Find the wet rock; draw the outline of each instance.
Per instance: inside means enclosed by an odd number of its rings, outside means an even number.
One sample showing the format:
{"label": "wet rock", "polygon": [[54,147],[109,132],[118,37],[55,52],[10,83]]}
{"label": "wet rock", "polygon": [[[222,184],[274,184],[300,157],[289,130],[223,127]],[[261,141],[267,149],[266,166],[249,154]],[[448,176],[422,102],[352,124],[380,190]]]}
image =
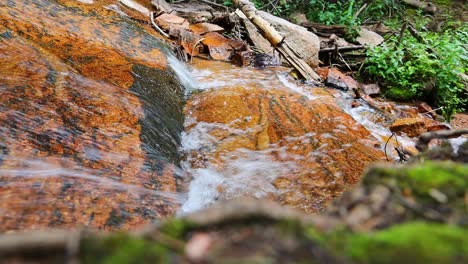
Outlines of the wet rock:
{"label": "wet rock", "polygon": [[359,101],[355,100],[351,103],[351,107],[354,108],[359,107],[361,104],[360,105]]}
{"label": "wet rock", "polygon": [[428,132],[433,131],[444,130],[448,130],[451,128],[444,124],[435,124],[433,125],[427,126],[427,130]]}
{"label": "wet rock", "polygon": [[[328,201],[359,180],[359,176],[365,166],[371,162],[383,158],[382,152],[373,148],[373,139],[369,132],[341,110],[330,93],[325,89],[318,88],[313,90],[316,100],[309,100],[300,94],[273,86],[265,87],[260,86],[244,87],[239,86],[214,89],[194,96],[186,105],[186,111],[198,122],[188,127],[187,132],[206,127],[212,127],[202,132],[213,138],[209,146],[197,150],[211,165],[222,170],[222,174],[226,176],[219,195],[220,200],[262,192],[267,193],[267,197],[309,212],[316,212],[322,209]],[[251,159],[257,155],[262,155],[262,165],[264,161],[277,169],[272,173],[258,171],[249,182],[240,168],[232,167],[236,160]],[[235,180],[236,174],[251,184],[238,189],[229,183]],[[250,166],[246,160],[246,166]]]}
{"label": "wet rock", "polygon": [[402,118],[394,121],[394,123],[390,126],[389,130],[395,133],[404,133],[408,136],[411,137],[415,137],[426,131],[425,125],[424,121],[418,118]]}
{"label": "wet rock", "polygon": [[318,67],[319,63],[318,55],[320,48],[320,41],[318,37],[314,34],[303,27],[296,25],[285,20],[272,15],[267,13],[263,11],[259,11],[259,13],[263,18],[274,26],[285,38],[288,42],[292,48],[294,50],[303,57],[303,58],[310,66],[314,68]]}
{"label": "wet rock", "polygon": [[120,18],[115,11],[105,9],[102,3],[85,4],[77,1],[25,0],[0,4],[0,81],[2,92],[0,102],[0,140],[2,144],[0,168],[1,231],[84,226],[103,229],[129,229],[175,213],[178,203],[174,197],[164,192],[176,192],[174,170],[179,158],[177,152],[183,120],[182,109],[183,90],[168,66],[167,60],[157,39],[129,20]]}
{"label": "wet rock", "polygon": [[351,77],[344,74],[336,68],[330,68],[327,74],[327,78],[326,79],[325,84],[330,86],[334,88],[340,89],[346,91],[358,88],[358,84],[356,80],[355,80]]}

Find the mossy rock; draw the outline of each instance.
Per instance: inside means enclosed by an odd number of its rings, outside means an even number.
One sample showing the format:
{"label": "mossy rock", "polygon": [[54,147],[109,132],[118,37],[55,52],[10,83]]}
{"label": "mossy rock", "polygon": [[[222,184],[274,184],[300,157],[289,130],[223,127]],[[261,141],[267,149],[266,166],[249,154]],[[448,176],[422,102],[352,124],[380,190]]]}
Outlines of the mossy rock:
{"label": "mossy rock", "polygon": [[[370,233],[355,233],[343,231],[331,232],[333,233],[319,236],[323,246],[354,263],[410,263],[414,264],[419,263],[466,263],[468,260],[468,230],[456,226],[419,222],[410,222],[398,225],[388,229]],[[313,237],[317,237],[318,232],[312,231]]]}
{"label": "mossy rock", "polygon": [[444,162],[439,162],[427,161],[427,162],[398,167],[397,168],[384,166],[371,167],[367,172],[363,180],[363,184],[368,185],[378,183],[384,183],[392,185],[401,189],[410,191],[421,199],[428,199],[435,190],[442,193],[447,196],[448,201],[453,201],[457,199],[462,199],[468,189],[468,165],[448,161]]}

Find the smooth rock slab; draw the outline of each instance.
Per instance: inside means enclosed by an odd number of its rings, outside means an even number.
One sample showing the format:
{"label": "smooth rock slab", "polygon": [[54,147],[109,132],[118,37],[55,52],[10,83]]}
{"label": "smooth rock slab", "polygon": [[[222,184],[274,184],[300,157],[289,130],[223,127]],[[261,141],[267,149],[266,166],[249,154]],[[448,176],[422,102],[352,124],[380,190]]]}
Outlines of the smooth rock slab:
{"label": "smooth rock slab", "polygon": [[[283,204],[290,205],[308,212],[316,212],[322,209],[329,200],[340,195],[347,187],[356,183],[365,167],[372,162],[383,158],[383,153],[374,147],[375,141],[366,130],[353,119],[342,111],[336,103],[334,98],[327,89],[314,88],[313,93],[316,98],[311,100],[297,93],[283,89],[278,89],[273,87],[255,88],[237,86],[210,90],[193,97],[186,106],[186,112],[197,122],[187,127],[188,132],[197,128],[197,124],[211,124],[206,131],[212,137],[212,143],[194,151],[189,158],[193,167],[209,166],[234,172],[227,177],[243,176],[230,167],[232,163],[254,153],[261,153],[263,160],[271,160],[271,166],[288,166],[283,170],[279,167],[280,174],[271,182],[278,191],[268,194],[271,199],[278,200]],[[249,196],[244,191],[248,188],[267,189],[268,179],[262,184],[241,187],[235,189],[222,183],[217,188],[221,199]],[[266,173],[258,172],[266,178],[272,177]],[[227,178],[226,183],[231,182]]]}
{"label": "smooth rock slab", "polygon": [[[86,226],[103,229],[129,229],[174,213],[179,203],[175,195],[176,183],[173,172],[178,161],[177,148],[182,127],[182,88],[171,71],[157,39],[129,20],[120,18],[119,14],[98,5],[89,5],[74,1],[31,0],[17,1],[0,2],[0,173],[0,231]],[[98,4],[115,4],[116,1],[103,1]]]}

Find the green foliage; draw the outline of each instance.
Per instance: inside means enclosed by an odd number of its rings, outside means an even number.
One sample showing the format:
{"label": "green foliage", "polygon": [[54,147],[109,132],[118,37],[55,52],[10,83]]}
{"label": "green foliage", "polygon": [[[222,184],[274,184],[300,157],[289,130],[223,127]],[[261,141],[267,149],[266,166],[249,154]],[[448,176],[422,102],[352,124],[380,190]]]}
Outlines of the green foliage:
{"label": "green foliage", "polygon": [[468,231],[459,227],[440,224],[433,224],[418,222],[410,222],[408,223],[395,226],[389,229],[369,234],[365,234],[359,233],[351,235],[344,239],[344,254],[353,260],[357,263],[450,263],[462,262],[468,260]]}
{"label": "green foliage", "polygon": [[462,77],[467,68],[468,56],[466,44],[468,39],[468,25],[455,30],[450,29],[441,33],[427,32],[420,33],[423,41],[417,39],[407,32],[402,37],[394,36],[384,43],[369,50],[368,55],[366,71],[370,76],[384,84],[386,88],[386,95],[390,98],[398,100],[406,100],[421,99],[431,101],[437,106],[442,108],[443,115],[449,119],[454,113],[464,111],[468,100],[466,88]]}

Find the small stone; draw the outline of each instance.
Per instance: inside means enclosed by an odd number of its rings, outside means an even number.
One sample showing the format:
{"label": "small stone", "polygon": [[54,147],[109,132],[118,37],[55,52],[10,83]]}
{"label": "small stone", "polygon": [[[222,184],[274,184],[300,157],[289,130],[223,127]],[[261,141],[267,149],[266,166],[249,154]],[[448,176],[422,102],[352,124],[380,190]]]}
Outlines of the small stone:
{"label": "small stone", "polygon": [[362,91],[366,94],[370,96],[376,96],[380,94],[381,93],[380,88],[378,85],[379,84],[363,84],[361,87]]}
{"label": "small stone", "polygon": [[364,28],[361,28],[359,32],[359,36],[356,39],[357,42],[362,45],[371,46],[376,46],[380,44],[384,41],[384,38],[378,34],[374,32]]}
{"label": "small stone", "polygon": [[397,119],[390,127],[390,131],[394,132],[395,133],[404,133],[408,136],[411,137],[415,137],[420,135],[421,133],[426,132],[426,127],[425,129],[424,121],[418,118],[400,118],[402,119]]}
{"label": "small stone", "polygon": [[197,262],[203,260],[207,254],[209,249],[212,245],[213,241],[212,237],[208,234],[204,233],[195,233],[185,246],[185,253],[188,258],[193,261]]}
{"label": "small stone", "polygon": [[358,101],[354,101],[351,103],[351,107],[354,108],[359,107],[361,105]]}
{"label": "small stone", "polygon": [[371,202],[371,207],[374,212],[379,212],[384,206],[386,202],[390,196],[390,190],[386,187],[382,185],[377,185],[372,191],[369,196],[369,198]]}
{"label": "small stone", "polygon": [[363,204],[359,204],[350,211],[345,220],[346,224],[347,224],[352,227],[358,226],[372,217],[372,214],[370,210],[367,206]]}

